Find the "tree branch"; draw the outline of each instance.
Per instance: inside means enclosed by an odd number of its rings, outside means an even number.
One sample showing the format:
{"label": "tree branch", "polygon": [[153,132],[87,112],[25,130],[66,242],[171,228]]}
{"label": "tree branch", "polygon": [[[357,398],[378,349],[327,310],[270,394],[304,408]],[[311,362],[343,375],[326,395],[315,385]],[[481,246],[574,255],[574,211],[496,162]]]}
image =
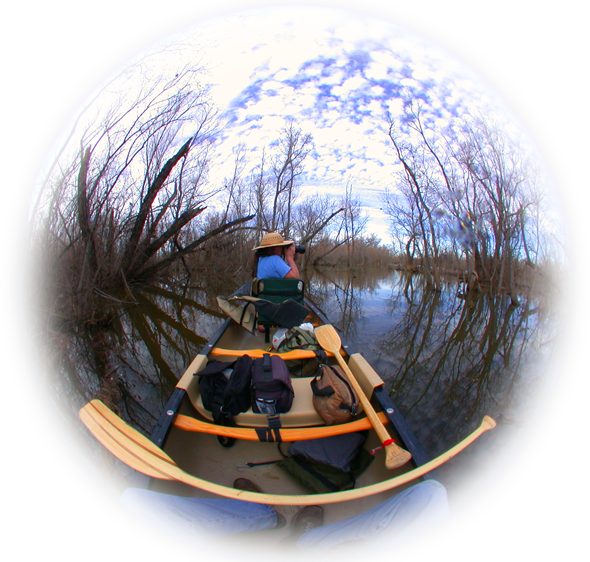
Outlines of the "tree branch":
{"label": "tree branch", "polygon": [[172,254],[152,265],[144,269],[141,273],[141,278],[146,279],[150,278],[171,266],[174,263],[186,255],[193,252],[210,239],[220,234],[229,230],[235,226],[247,222],[255,217],[255,215],[249,215],[249,216],[237,219],[228,223],[222,225],[210,231],[182,249]]}
{"label": "tree branch", "polygon": [[143,233],[149,213],[157,195],[175,166],[180,160],[188,154],[193,138],[191,137],[173,157],[168,160],[150,186],[145,197],[141,203],[140,210],[133,227],[123,262],[125,270],[130,271],[133,267],[133,262],[136,255],[142,233]]}

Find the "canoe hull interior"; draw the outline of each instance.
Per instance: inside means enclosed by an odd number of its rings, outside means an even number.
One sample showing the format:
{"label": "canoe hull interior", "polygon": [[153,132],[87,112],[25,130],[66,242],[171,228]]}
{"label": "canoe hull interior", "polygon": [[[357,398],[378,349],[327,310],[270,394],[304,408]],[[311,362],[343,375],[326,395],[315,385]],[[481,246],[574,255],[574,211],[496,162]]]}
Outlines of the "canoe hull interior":
{"label": "canoe hull interior", "polygon": [[[235,479],[244,477],[253,481],[266,493],[297,496],[311,493],[274,463],[288,453],[290,443],[268,443],[238,439],[231,448],[222,447],[215,435],[186,431],[172,425],[165,441],[164,449],[182,469],[205,480],[231,487]],[[195,419],[211,422],[211,414],[203,409],[198,390],[198,377],[194,375],[204,367],[210,358],[206,355],[215,349],[248,350],[260,349],[269,350],[262,333],[250,333],[233,322],[228,322],[205,347],[186,370],[176,388],[186,392],[176,412]],[[395,489],[350,501],[324,505],[326,523],[335,522],[363,512],[412,484],[408,484]],[[394,470],[385,469],[383,450],[377,450],[370,467],[357,479],[356,488],[388,479],[411,470],[417,466],[412,461]],[[295,380],[296,394],[300,394],[303,409],[313,413],[307,421],[302,421],[303,414],[286,416],[284,427],[305,427],[321,423],[311,405],[310,378]],[[384,383],[360,354],[353,354],[352,358],[346,357],[353,372],[368,397],[373,396],[373,390]],[[157,491],[190,497],[216,497],[214,494],[176,482],[152,480],[149,487]],[[266,416],[250,413],[238,420],[240,425],[258,427],[266,425]],[[364,446],[367,451],[379,447],[380,441],[373,429],[365,431],[366,441]],[[276,509],[289,520],[299,509],[294,498],[294,506],[280,506]],[[284,529],[273,532],[269,536],[279,539],[287,533],[288,526]],[[390,422],[385,425],[393,438],[400,438]],[[377,412],[383,409],[378,401],[373,398],[372,402]],[[235,357],[215,356],[219,360],[235,361]],[[314,323],[321,323],[321,318],[313,316]],[[329,362],[336,363],[333,357]],[[256,465],[249,468],[248,463]]]}
{"label": "canoe hull interior", "polygon": [[[231,487],[236,478],[248,478],[258,485],[265,493],[297,496],[311,493],[273,462],[282,458],[281,451],[286,454],[289,449],[290,443],[264,443],[255,441],[237,440],[232,447],[226,448],[221,445],[216,436],[195,432],[189,432],[173,427],[166,442],[164,449],[183,470],[208,481]],[[409,484],[395,489],[356,500],[332,504],[323,504],[326,523],[336,522],[364,511],[406,488]],[[411,462],[393,471],[385,469],[383,450],[378,450],[369,468],[358,478],[356,488],[385,480],[413,469],[415,465]],[[191,497],[218,497],[208,492],[177,482],[151,480],[150,489],[166,493]],[[184,400],[179,413],[199,419],[203,419],[188,400]],[[374,431],[368,430],[364,449],[370,450],[379,446],[379,440]],[[294,506],[279,506],[275,508],[289,520],[299,510],[294,499]],[[271,463],[247,467],[248,463]],[[282,531],[276,531],[277,536],[285,536]]]}

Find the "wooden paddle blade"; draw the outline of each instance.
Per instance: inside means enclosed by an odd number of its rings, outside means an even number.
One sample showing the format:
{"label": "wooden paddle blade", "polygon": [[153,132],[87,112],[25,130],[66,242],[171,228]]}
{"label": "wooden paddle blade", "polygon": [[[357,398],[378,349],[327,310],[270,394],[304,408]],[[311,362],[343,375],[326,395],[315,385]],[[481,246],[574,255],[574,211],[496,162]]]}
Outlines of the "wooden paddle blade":
{"label": "wooden paddle blade", "polygon": [[332,325],[322,325],[315,328],[314,333],[319,344],[322,348],[328,351],[331,351],[335,354],[339,354],[341,346],[341,339]]}
{"label": "wooden paddle blade", "polygon": [[117,430],[112,426],[110,427],[104,423],[104,418],[101,418],[92,407],[87,404],[79,412],[80,418],[90,433],[114,455],[121,461],[135,470],[153,478],[159,478],[163,480],[175,480],[143,460],[141,457],[135,454],[127,447],[122,443],[121,434],[117,434]]}
{"label": "wooden paddle blade", "polygon": [[89,401],[80,412],[85,409],[93,409],[100,418],[104,418],[105,422],[114,427],[134,442],[139,444],[145,449],[164,460],[176,466],[176,464],[169,455],[168,455],[152,441],[125,422],[111,410],[101,401],[96,399]]}

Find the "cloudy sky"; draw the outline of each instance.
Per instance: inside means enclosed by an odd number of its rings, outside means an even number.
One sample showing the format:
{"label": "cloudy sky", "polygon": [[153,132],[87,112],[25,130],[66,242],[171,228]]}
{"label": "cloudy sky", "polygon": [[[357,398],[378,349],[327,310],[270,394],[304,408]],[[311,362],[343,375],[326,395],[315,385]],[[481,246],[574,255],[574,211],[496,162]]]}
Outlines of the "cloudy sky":
{"label": "cloudy sky", "polygon": [[506,115],[506,110],[493,92],[485,88],[477,76],[434,44],[387,20],[314,7],[255,10],[232,17],[215,18],[189,30],[187,35],[178,36],[169,56],[158,55],[158,64],[172,68],[199,60],[208,71],[204,78],[213,85],[212,98],[222,111],[226,124],[217,145],[218,153],[212,160],[212,179],[217,182],[233,173],[234,158],[231,152],[242,142],[248,151],[249,172],[259,163],[263,148],[277,139],[288,118],[292,118],[303,131],[313,134],[315,149],[305,162],[306,174],[300,178],[301,196],[316,192],[340,196],[348,183],[353,185],[370,220],[368,229],[387,242],[388,223],[381,207],[380,194],[394,183],[396,160],[387,135],[387,115],[400,116],[403,99],[412,99],[426,107],[425,116],[441,129],[461,113],[478,111]]}
{"label": "cloudy sky", "polygon": [[[421,104],[425,121],[440,130],[464,113],[482,112],[507,118],[507,110],[491,89],[485,87],[479,77],[432,42],[388,20],[320,7],[257,9],[198,22],[167,38],[168,45],[157,44],[155,54],[142,62],[142,77],[149,66],[154,75],[177,72],[186,65],[201,66],[204,70],[197,78],[212,85],[212,101],[220,110],[224,122],[211,163],[210,179],[213,186],[223,185],[234,172],[234,149],[243,144],[247,150],[245,175],[253,172],[261,160],[263,148],[272,155],[271,143],[276,142],[288,117],[314,138],[314,149],[305,162],[306,173],[298,178],[301,197],[314,193],[342,197],[346,185],[352,185],[369,219],[368,230],[388,242],[388,219],[381,210],[384,189],[395,187],[395,171],[399,168],[388,135],[388,116],[400,118],[404,99]],[[134,83],[125,77],[125,82],[108,84],[107,91],[117,91]],[[94,105],[108,110],[110,101],[99,98]],[[75,143],[83,128],[82,123],[73,138]]]}

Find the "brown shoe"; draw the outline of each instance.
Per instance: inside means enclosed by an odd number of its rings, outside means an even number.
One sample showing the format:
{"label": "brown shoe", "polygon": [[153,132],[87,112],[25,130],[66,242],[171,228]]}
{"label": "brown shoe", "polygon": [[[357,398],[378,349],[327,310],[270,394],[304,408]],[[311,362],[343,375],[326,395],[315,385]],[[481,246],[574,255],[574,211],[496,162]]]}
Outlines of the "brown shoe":
{"label": "brown shoe", "polygon": [[303,554],[297,547],[297,542],[301,536],[316,527],[321,527],[324,523],[324,511],[319,505],[310,505],[305,507],[295,516],[291,522],[291,534],[277,544],[277,551],[286,556],[303,556]]}
{"label": "brown shoe", "polygon": [[[234,481],[233,487],[236,489],[252,492],[259,493],[263,493],[262,489],[249,479],[243,478],[239,478]],[[272,529],[278,529],[284,527],[286,524],[286,520],[284,516],[275,510],[277,521],[275,527]]]}

